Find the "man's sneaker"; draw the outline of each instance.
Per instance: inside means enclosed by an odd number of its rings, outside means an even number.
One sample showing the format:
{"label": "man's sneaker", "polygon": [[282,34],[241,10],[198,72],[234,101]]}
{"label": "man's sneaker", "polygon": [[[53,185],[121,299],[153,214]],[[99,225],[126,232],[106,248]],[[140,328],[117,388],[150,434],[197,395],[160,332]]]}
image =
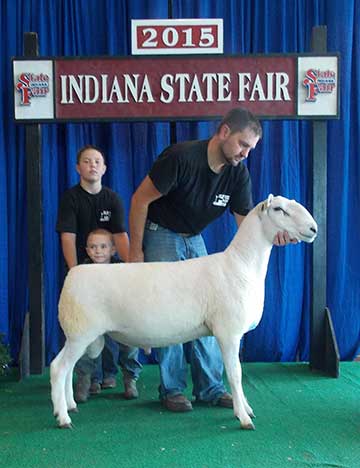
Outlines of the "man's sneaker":
{"label": "man's sneaker", "polygon": [[89,391],[89,393],[92,395],[101,393],[101,387],[100,383],[95,381],[96,382],[92,382]]}
{"label": "man's sneaker", "polygon": [[76,402],[79,403],[83,403],[87,401],[89,394],[90,387],[91,383],[91,375],[89,374],[78,374],[76,383],[75,388],[75,392],[74,397]]}
{"label": "man's sneaker", "polygon": [[185,412],[193,410],[191,402],[183,395],[181,394],[177,394],[179,395],[170,395],[163,399],[162,401],[162,405],[167,409],[170,411],[177,412]]}
{"label": "man's sneaker", "polygon": [[104,379],[101,386],[102,389],[108,389],[115,388],[116,386],[116,379],[113,377],[108,377]]}
{"label": "man's sneaker", "polygon": [[135,399],[139,397],[138,391],[136,385],[136,380],[126,376],[123,377],[124,389],[124,398],[128,400]]}
{"label": "man's sneaker", "polygon": [[233,408],[233,399],[231,394],[227,392],[225,392],[218,398],[216,404],[214,405],[226,408]]}

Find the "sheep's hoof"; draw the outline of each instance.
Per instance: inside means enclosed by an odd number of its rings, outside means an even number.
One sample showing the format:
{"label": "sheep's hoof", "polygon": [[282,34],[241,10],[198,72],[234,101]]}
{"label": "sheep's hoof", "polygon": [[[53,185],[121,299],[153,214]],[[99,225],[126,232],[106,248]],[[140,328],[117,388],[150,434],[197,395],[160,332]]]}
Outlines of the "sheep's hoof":
{"label": "sheep's hoof", "polygon": [[248,430],[255,430],[255,425],[251,422],[243,425],[241,425],[241,429]]}
{"label": "sheep's hoof", "polygon": [[68,412],[77,413],[79,413],[79,410],[77,406],[76,406],[72,408],[70,408],[69,407]]}
{"label": "sheep's hoof", "polygon": [[57,426],[61,429],[74,429],[74,427],[72,423],[71,422],[69,423],[59,424],[59,426]]}

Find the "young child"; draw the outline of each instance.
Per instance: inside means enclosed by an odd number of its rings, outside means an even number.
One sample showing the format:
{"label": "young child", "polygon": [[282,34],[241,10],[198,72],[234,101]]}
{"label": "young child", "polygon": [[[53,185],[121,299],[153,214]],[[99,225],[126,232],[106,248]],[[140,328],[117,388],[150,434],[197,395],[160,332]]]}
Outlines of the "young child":
{"label": "young child", "polygon": [[[91,359],[85,355],[77,362],[76,368],[85,369],[86,379],[83,374],[80,380],[80,384],[76,386],[75,393],[75,400],[79,402],[83,402],[87,400],[88,394],[96,394],[101,392],[101,389],[112,388],[116,387],[117,362],[119,361],[122,369],[124,386],[125,391],[124,396],[127,399],[138,398],[138,392],[136,386],[136,381],[138,377],[142,366],[137,360],[138,352],[137,348],[129,347],[116,342],[107,335],[105,335],[105,344],[102,353],[95,359]],[[86,248],[86,252],[89,258],[85,259],[83,263],[91,263],[102,264],[117,263],[115,256],[116,251],[111,233],[105,229],[100,228],[90,232],[87,239]],[[91,368],[95,369],[90,373]]]}

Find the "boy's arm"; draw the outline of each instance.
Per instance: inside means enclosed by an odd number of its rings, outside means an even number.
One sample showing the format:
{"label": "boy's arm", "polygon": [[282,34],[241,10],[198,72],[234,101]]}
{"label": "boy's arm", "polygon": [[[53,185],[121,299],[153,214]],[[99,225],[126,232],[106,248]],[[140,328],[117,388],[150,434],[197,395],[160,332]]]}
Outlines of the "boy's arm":
{"label": "boy's arm", "polygon": [[118,254],[121,260],[125,262],[128,262],[129,258],[129,240],[128,235],[125,231],[121,233],[117,233],[113,234],[114,243]]}
{"label": "boy's arm", "polygon": [[70,269],[78,264],[77,254],[76,249],[76,234],[67,232],[62,232],[60,235],[61,239],[61,243],[63,255],[66,263],[69,269]]}

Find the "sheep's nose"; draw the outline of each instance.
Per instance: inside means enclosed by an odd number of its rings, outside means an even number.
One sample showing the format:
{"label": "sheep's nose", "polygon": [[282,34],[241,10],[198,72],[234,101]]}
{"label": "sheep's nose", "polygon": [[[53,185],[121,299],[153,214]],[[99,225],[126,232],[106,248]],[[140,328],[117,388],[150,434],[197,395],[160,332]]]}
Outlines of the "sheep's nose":
{"label": "sheep's nose", "polygon": [[313,226],[309,229],[315,234],[317,233],[317,228]]}

